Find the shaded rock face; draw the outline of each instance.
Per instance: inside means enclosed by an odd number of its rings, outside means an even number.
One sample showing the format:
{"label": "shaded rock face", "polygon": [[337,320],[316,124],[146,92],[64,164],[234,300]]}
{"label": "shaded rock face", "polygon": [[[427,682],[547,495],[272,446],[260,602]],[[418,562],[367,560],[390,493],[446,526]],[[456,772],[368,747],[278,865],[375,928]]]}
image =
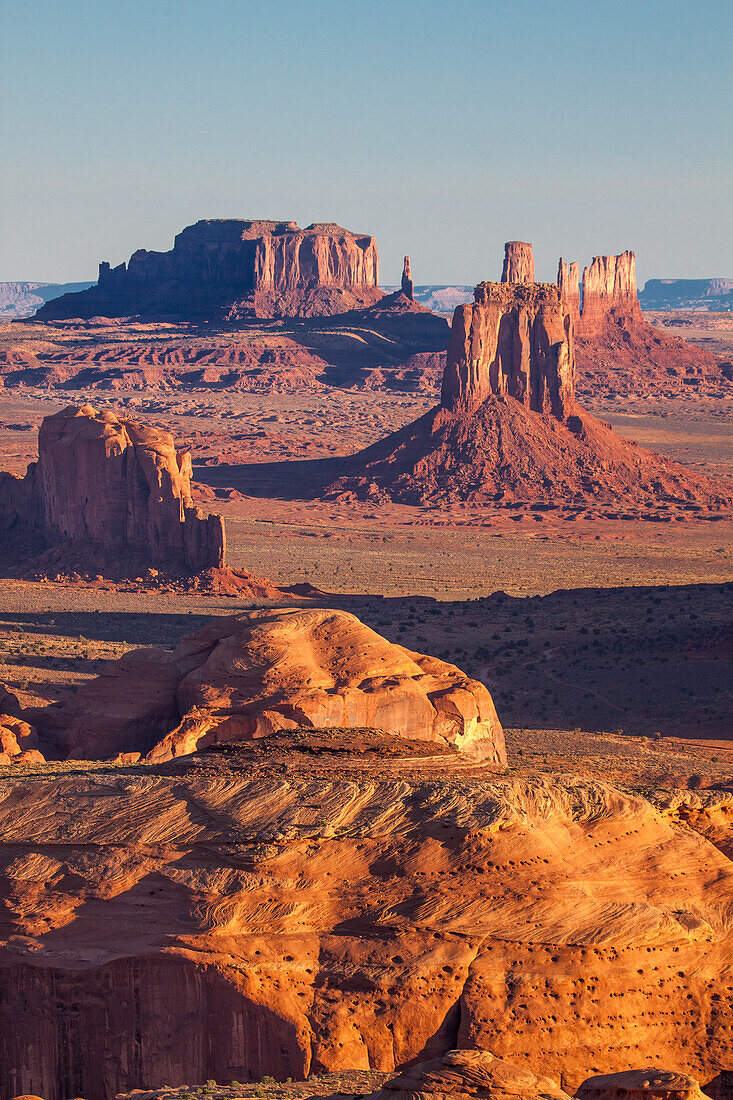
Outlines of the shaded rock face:
{"label": "shaded rock face", "polygon": [[506,762],[503,732],[487,688],[449,664],[390,643],[349,613],[333,610],[288,608],[258,611],[214,619],[196,634],[184,639],[174,654],[153,650],[134,651],[108,667],[101,677],[83,686],[64,708],[48,708],[49,736],[54,736],[60,751],[93,759],[131,750],[149,751],[151,760],[164,760],[190,753],[207,745],[261,738],[277,730],[304,727],[368,727],[413,740],[424,740],[460,750],[503,767]]}
{"label": "shaded rock face", "polygon": [[8,523],[16,519],[40,530],[51,540],[57,538],[107,548],[113,553],[134,552],[151,563],[194,573],[224,565],[225,535],[221,516],[204,516],[192,503],[190,487],[192,469],[189,451],[177,452],[171,434],[87,405],[82,407],[69,406],[55,415],[44,418],[39,433],[39,461],[30,465],[24,479],[0,473],[0,516]]}
{"label": "shaded rock face", "polygon": [[[0,1097],[31,1090],[51,1100],[107,1100],[118,1091],[167,1082],[300,1077],[321,1070],[374,1068],[385,1072],[459,1048],[481,1048],[576,1088],[592,1066],[608,1072],[639,1057],[703,1078],[731,1062],[733,1011],[727,992],[733,978],[733,945],[730,921],[731,860],[706,837],[704,814],[661,810],[650,801],[573,775],[498,778],[445,761],[423,772],[381,760],[369,766],[271,754],[238,770],[211,758],[182,763],[117,772],[6,779],[0,807],[0,895],[5,907],[0,939]],[[512,1084],[494,1067],[464,1065],[436,1070],[459,1089],[473,1078],[494,1092]],[[694,794],[729,823],[733,796],[722,791]],[[525,1078],[530,1095],[545,1095],[545,1087]]]}
{"label": "shaded rock face", "polygon": [[596,1076],[586,1079],[576,1092],[577,1100],[704,1100],[698,1081],[686,1074],[654,1068],[648,1068]]}
{"label": "shaded rock face", "polygon": [[573,409],[575,372],[572,325],[563,309],[559,289],[551,284],[498,283],[484,282],[474,289],[475,302],[457,307],[454,315],[442,386],[441,403],[446,408],[477,408],[491,395],[511,397],[533,411],[552,414],[563,421]]}
{"label": "shaded rock face", "polygon": [[518,284],[527,284],[535,282],[535,269],[532,245],[526,242],[518,241],[510,241],[505,244],[505,254],[501,279],[501,283]]}
{"label": "shaded rock face", "polygon": [[401,279],[401,291],[409,300],[414,301],[414,289],[411,271],[410,260],[409,256],[404,256],[403,271]]}
{"label": "shaded rock face", "polygon": [[98,285],[83,294],[65,296],[47,304],[36,315],[41,319],[135,314],[197,317],[228,312],[232,317],[282,315],[323,315],[372,304],[380,298],[378,252],[374,237],[355,234],[332,223],[315,223],[302,230],[293,222],[221,220],[204,220],[178,233],[171,251],[163,253],[139,250],[128,261],[112,269],[108,263],[100,264]]}
{"label": "shaded rock face", "polygon": [[516,1065],[498,1058],[485,1050],[449,1050],[442,1057],[416,1064],[387,1082],[375,1096],[375,1100],[438,1100],[443,1097],[479,1097],[485,1100],[568,1100],[568,1095],[551,1079],[537,1075],[524,1065]]}

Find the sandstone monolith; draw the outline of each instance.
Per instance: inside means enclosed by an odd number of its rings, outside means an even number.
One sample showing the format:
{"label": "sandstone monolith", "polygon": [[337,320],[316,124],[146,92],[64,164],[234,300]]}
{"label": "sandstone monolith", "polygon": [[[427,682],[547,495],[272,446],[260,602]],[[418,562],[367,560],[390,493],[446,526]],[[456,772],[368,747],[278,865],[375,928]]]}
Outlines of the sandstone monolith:
{"label": "sandstone monolith", "polygon": [[401,288],[402,292],[410,301],[414,301],[414,288],[411,274],[410,257],[406,255],[404,258],[402,275],[401,280]]}
{"label": "sandstone monolith", "polygon": [[532,246],[530,243],[519,241],[511,241],[505,243],[505,254],[501,282],[513,284],[517,283],[522,284],[535,283],[535,269]]}

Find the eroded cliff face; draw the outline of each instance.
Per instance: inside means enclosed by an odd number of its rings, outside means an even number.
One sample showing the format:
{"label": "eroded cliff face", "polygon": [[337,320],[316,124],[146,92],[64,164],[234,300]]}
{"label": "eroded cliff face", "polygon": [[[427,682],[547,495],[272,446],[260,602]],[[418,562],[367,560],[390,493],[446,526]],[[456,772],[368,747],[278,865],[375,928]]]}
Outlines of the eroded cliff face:
{"label": "eroded cliff face", "polygon": [[108,548],[114,555],[129,551],[143,556],[150,564],[196,572],[224,565],[225,535],[221,516],[204,516],[193,504],[190,488],[192,469],[189,451],[177,452],[171,434],[88,406],[71,406],[43,420],[39,433],[39,457],[22,479],[0,474],[0,514],[7,524],[15,518],[43,532],[49,538]]}
{"label": "eroded cliff face", "polygon": [[458,306],[454,314],[440,401],[445,408],[477,408],[491,395],[511,397],[533,411],[552,414],[563,421],[573,409],[575,372],[572,327],[563,309],[558,288],[550,284],[499,283],[485,282],[475,288],[475,303]]}
{"label": "eroded cliff face", "polygon": [[561,257],[559,261],[557,281],[564,309],[571,318],[574,328],[576,332],[580,317],[580,283],[579,266],[575,261],[568,264]]}
{"label": "eroded cliff face", "polygon": [[[498,779],[439,759],[435,765],[342,757],[284,756],[274,752],[239,767],[223,758],[117,773],[0,781],[0,886],[5,904],[0,955],[0,1096],[33,1091],[51,1100],[77,1095],[103,1100],[117,1091],[162,1082],[298,1077],[316,1070],[370,1067],[384,1071],[458,1047],[478,1047],[564,1082],[569,1094],[587,1075],[645,1063],[668,1065],[707,1080],[733,1057],[731,987],[733,955],[729,913],[733,875],[730,859],[699,831],[637,797],[573,776]],[[715,804],[731,818],[730,794],[695,795]]]}
{"label": "eroded cliff face", "polygon": [[127,263],[111,269],[108,263],[100,264],[98,285],[83,294],[68,295],[47,304],[36,314],[41,319],[78,316],[139,314],[184,317],[217,316],[221,317],[323,315],[371,305],[380,299],[378,249],[374,237],[356,234],[332,223],[315,223],[302,230],[293,222],[225,220],[204,220],[179,232],[171,252],[136,251]]}

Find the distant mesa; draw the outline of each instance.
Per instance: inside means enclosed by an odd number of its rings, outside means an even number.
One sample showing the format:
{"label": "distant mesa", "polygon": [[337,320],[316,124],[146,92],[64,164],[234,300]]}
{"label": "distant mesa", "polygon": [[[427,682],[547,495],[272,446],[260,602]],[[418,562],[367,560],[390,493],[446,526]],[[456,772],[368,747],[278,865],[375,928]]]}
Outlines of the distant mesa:
{"label": "distant mesa", "polygon": [[46,304],[35,314],[39,320],[123,316],[162,317],[180,320],[327,316],[372,305],[383,296],[379,288],[379,262],[376,240],[371,236],[354,233],[332,223],[313,224],[301,230],[294,221],[233,220],[202,220],[178,233],[171,252],[136,251],[128,262],[113,268],[106,261],[100,264],[98,285],[82,293],[67,295]]}
{"label": "distant mesa", "polygon": [[401,281],[401,291],[410,301],[414,301],[414,288],[411,271],[410,257],[406,255],[403,262],[403,271]]}
{"label": "distant mesa", "polygon": [[483,282],[475,288],[473,303],[458,306],[454,312],[439,405],[419,419],[353,457],[345,474],[330,486],[330,495],[354,494],[365,499],[390,499],[413,504],[466,502],[560,506],[604,502],[607,508],[656,506],[730,508],[731,491],[624,440],[576,403],[576,327],[598,341],[608,329],[643,324],[636,296],[633,253],[597,258],[584,274],[582,310],[573,283],[578,267],[560,264],[560,285],[526,281],[534,269],[530,245],[523,242],[507,243],[502,283]]}
{"label": "distant mesa", "polygon": [[639,295],[639,301],[643,310],[673,310],[692,309],[706,311],[729,311],[733,309],[733,279],[723,278],[693,279],[673,279],[648,279]]}
{"label": "distant mesa", "polygon": [[25,281],[14,281],[12,282],[0,282],[0,321],[29,318],[45,303],[63,295],[76,293],[86,290],[94,285],[92,281],[61,283],[62,284]]}
{"label": "distant mesa", "polygon": [[506,763],[503,732],[488,690],[454,666],[391,643],[350,614],[340,610],[277,608],[212,619],[197,633],[184,639],[173,654],[160,650],[136,650],[110,665],[103,676],[84,685],[66,705],[43,712],[38,718],[60,754],[94,759],[131,751],[146,753],[151,761],[168,760],[210,746],[266,737],[277,731],[304,727],[377,729],[397,738],[434,743],[436,749],[453,749],[502,768]]}

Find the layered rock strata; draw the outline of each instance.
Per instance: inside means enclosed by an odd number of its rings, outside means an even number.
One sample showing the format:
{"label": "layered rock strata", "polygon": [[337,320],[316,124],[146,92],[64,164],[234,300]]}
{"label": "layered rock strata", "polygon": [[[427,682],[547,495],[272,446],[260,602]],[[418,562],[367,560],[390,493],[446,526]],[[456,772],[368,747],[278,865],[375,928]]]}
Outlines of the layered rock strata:
{"label": "layered rock strata", "polygon": [[610,322],[632,325],[642,322],[641,310],[638,302],[635,269],[635,254],[629,250],[621,254],[595,257],[590,266],[584,268],[582,280],[582,305],[578,334],[587,337],[597,334]]}
{"label": "layered rock strata", "polygon": [[7,528],[18,521],[38,530],[49,539],[105,548],[114,554],[133,553],[153,565],[195,573],[225,564],[225,535],[223,521],[219,515],[206,516],[194,506],[191,496],[191,459],[189,451],[177,452],[170,433],[89,406],[70,406],[43,420],[39,433],[39,459],[30,465],[23,479],[0,473],[0,520]]}
{"label": "layered rock strata", "polygon": [[535,282],[535,269],[532,245],[526,242],[518,241],[511,241],[505,243],[505,254],[501,279],[501,283],[518,284],[530,284]]}
{"label": "layered rock strata", "polygon": [[178,233],[171,252],[136,251],[127,262],[112,269],[107,262],[100,264],[98,285],[83,293],[64,296],[46,304],[36,315],[39,319],[129,315],[187,317],[305,316],[326,315],[372,304],[380,298],[378,252],[374,237],[356,234],[332,223],[315,223],[302,230],[293,222],[225,220],[204,220]]}
{"label": "layered rock strata", "polygon": [[[646,1060],[707,1081],[733,1058],[731,862],[705,834],[705,815],[681,804],[668,813],[642,797],[570,775],[496,778],[441,757],[438,765],[277,753],[239,764],[225,752],[155,767],[4,778],[0,810],[0,891],[5,909],[0,934],[0,1096],[30,1090],[51,1100],[104,1100],[122,1090],[179,1081],[287,1079],[333,1069],[393,1070],[459,1048],[489,1048],[497,1057],[562,1082],[569,1094],[592,1072],[605,1073]],[[730,838],[731,794],[699,791],[693,799],[717,810]]]}
{"label": "layered rock strata", "polygon": [[491,395],[512,398],[533,411],[552,414],[564,420],[574,407],[574,358],[572,328],[564,313],[558,288],[550,284],[501,283],[483,282],[474,289],[475,303],[458,306],[454,314],[442,385],[441,402],[444,408],[476,409]]}
{"label": "layered rock strata", "polygon": [[277,730],[302,727],[368,727],[413,740],[425,740],[503,766],[506,762],[503,732],[488,690],[452,665],[392,644],[345,611],[289,608],[258,611],[214,619],[195,635],[185,639],[175,651],[135,650],[108,667],[100,678],[83,685],[68,703],[38,715],[56,752],[94,759],[132,750],[148,752],[152,760],[166,760],[209,745],[261,738]]}

